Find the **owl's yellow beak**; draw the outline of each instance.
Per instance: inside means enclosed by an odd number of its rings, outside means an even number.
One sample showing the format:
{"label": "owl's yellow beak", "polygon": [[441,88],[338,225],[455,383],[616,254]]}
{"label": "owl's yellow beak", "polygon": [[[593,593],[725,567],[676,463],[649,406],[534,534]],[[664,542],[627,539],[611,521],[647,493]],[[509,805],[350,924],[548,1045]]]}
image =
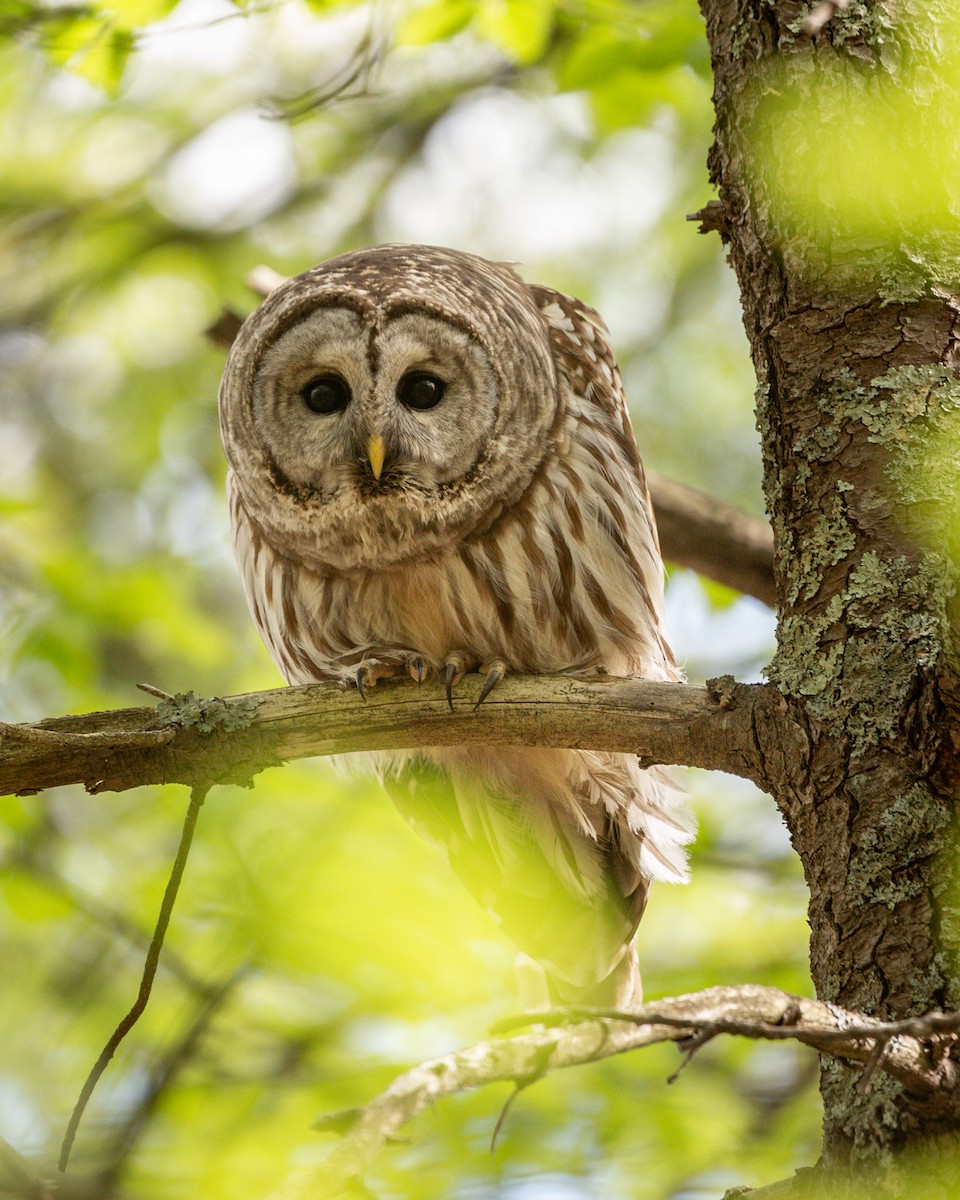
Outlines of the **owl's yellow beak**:
{"label": "owl's yellow beak", "polygon": [[385,455],[385,446],[383,438],[378,435],[374,435],[369,440],[367,447],[367,457],[371,467],[375,480],[379,480],[382,471]]}

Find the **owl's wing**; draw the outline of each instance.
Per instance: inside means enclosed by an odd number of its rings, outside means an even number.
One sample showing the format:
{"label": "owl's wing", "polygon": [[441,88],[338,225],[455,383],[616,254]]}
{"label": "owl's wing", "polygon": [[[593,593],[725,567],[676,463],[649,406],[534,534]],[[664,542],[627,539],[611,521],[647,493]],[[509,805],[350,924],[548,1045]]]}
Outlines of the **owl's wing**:
{"label": "owl's wing", "polygon": [[593,606],[622,652],[607,666],[615,672],[669,680],[682,678],[662,630],[663,568],[654,514],[617,364],[604,320],[596,311],[574,297],[539,285],[530,287],[545,323],[557,374],[565,422],[556,451],[557,493],[577,498],[578,516],[570,528],[575,541],[580,533],[580,574],[594,576]]}
{"label": "owl's wing", "polygon": [[[561,803],[524,779],[525,766],[490,757],[483,766],[469,758],[440,763],[419,757],[385,774],[383,782],[394,803],[419,834],[442,849],[456,875],[517,946],[555,976],[578,987],[590,987],[614,970],[631,938],[645,906],[649,882],[635,864],[635,857],[620,848],[621,824],[601,808],[569,794]],[[570,779],[557,780],[557,788],[570,789]]]}

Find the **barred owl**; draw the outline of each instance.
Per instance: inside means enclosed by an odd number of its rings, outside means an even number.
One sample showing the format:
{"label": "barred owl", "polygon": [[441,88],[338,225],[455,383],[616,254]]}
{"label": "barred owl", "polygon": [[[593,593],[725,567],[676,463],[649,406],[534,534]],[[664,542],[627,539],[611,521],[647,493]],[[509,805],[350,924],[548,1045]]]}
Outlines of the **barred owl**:
{"label": "barred owl", "polygon": [[[251,613],[272,657],[292,685],[334,678],[364,691],[386,675],[439,676],[451,704],[463,673],[481,671],[483,699],[507,671],[636,674],[659,680],[679,679],[661,624],[663,572],[654,520],[612,350],[600,315],[572,297],[524,282],[510,267],[452,250],[418,245],[387,245],[345,254],[282,284],[246,322],[231,350],[219,396],[235,548]],[[633,940],[652,879],[682,881],[691,826],[665,771],[642,768],[633,755],[560,749],[452,747],[380,754],[375,768],[403,815],[446,852],[452,868],[520,949],[545,969],[555,1001],[626,1006],[638,1003],[641,989]]]}

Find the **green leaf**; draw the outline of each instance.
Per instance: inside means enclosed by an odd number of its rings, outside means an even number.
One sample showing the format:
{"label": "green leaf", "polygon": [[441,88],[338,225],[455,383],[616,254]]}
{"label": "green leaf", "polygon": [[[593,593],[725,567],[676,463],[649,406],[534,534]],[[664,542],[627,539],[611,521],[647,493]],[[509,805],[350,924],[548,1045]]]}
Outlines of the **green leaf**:
{"label": "green leaf", "polygon": [[734,589],[703,576],[699,576],[699,582],[712,608],[722,610],[728,608],[739,600],[742,594]]}
{"label": "green leaf", "polygon": [[631,9],[629,20],[611,18],[587,25],[567,46],[557,65],[558,83],[565,89],[589,88],[601,83],[621,70],[661,72],[673,67],[688,65],[702,73],[709,70],[701,19],[692,4],[674,4],[644,4]]}
{"label": "green leaf", "polygon": [[621,71],[591,89],[594,113],[601,131],[607,133],[628,127],[647,123],[655,111],[662,107],[671,107],[684,116],[697,112],[710,99],[702,80],[689,67],[681,66],[658,72],[632,69]]}
{"label": "green leaf", "polygon": [[178,0],[110,0],[105,6],[115,19],[118,25],[126,28],[141,27],[161,19],[169,14],[177,4]]}
{"label": "green leaf", "polygon": [[0,884],[0,895],[12,915],[26,921],[33,922],[59,919],[74,912],[74,908],[70,901],[50,890],[26,875],[14,874],[5,877]]}
{"label": "green leaf", "polygon": [[92,82],[110,95],[116,94],[134,42],[132,29],[114,24],[113,20],[92,16],[82,16],[66,20],[45,36],[44,43],[51,61]]}
{"label": "green leaf", "polygon": [[429,3],[412,9],[401,18],[395,30],[395,43],[399,46],[420,46],[448,39],[463,30],[474,16],[476,9],[473,0],[435,0]]}
{"label": "green leaf", "polygon": [[560,87],[565,90],[588,88],[609,79],[612,74],[618,73],[635,65],[638,57],[638,38],[626,39],[613,29],[602,27],[591,31],[575,40],[566,54],[558,65],[557,80]]}
{"label": "green leaf", "polygon": [[555,11],[549,0],[486,0],[479,8],[475,25],[478,34],[494,44],[516,63],[529,64],[541,58],[545,52],[554,23]]}

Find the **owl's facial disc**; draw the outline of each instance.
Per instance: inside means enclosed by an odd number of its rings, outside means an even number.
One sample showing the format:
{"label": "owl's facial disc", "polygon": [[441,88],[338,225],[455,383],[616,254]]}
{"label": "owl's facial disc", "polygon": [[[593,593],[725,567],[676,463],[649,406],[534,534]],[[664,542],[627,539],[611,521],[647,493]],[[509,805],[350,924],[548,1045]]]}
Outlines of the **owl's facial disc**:
{"label": "owl's facial disc", "polygon": [[257,432],[280,477],[296,491],[315,494],[330,502],[383,504],[399,492],[435,493],[469,476],[481,458],[497,416],[499,401],[497,378],[483,349],[469,333],[445,320],[419,312],[384,313],[376,322],[350,308],[320,308],[278,338],[263,356],[254,380],[254,418]]}
{"label": "owl's facial disc", "polygon": [[489,525],[521,498],[548,453],[561,396],[549,332],[537,295],[508,267],[435,246],[385,246],[348,254],[321,264],[276,289],[244,325],[230,353],[221,388],[221,427],[238,499],[251,522],[275,548],[322,569],[379,571],[449,549]]}

